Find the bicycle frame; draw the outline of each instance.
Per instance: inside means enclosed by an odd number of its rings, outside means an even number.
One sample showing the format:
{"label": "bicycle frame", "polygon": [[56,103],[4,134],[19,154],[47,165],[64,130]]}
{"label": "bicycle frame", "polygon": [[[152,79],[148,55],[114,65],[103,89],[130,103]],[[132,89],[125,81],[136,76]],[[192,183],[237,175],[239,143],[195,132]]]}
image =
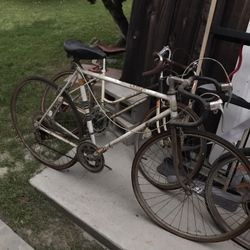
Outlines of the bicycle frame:
{"label": "bicycle frame", "polygon": [[[135,133],[140,131],[144,129],[149,125],[156,122],[158,134],[160,131],[160,127],[158,121],[163,119],[163,127],[166,131],[166,116],[170,115],[172,119],[177,117],[177,112],[170,108],[162,112],[160,110],[160,99],[168,102],[170,107],[177,106],[176,96],[172,95],[164,94],[132,84],[115,79],[111,77],[106,76],[104,71],[100,74],[87,70],[83,69],[78,65],[76,71],[86,83],[80,86],[82,100],[87,100],[85,88],[93,79],[88,82],[85,76],[90,76],[95,79],[102,80],[101,102],[102,104],[106,102],[114,104],[137,95],[142,93],[148,96],[152,96],[157,98],[157,110],[156,115],[152,118],[144,122],[117,138],[108,143],[101,148],[98,149],[98,153],[103,153],[116,144],[126,139]],[[125,97],[121,98],[112,102],[105,98],[105,83],[106,81],[110,83],[136,91],[138,93]],[[180,156],[177,148],[176,143],[177,138],[175,128],[172,128],[172,136],[174,148],[176,150],[174,159],[177,161],[175,164],[177,172],[179,168],[177,163]],[[91,120],[88,126],[89,132],[94,130],[93,129],[92,121]],[[90,134],[92,143],[96,144],[94,134]],[[177,174],[178,180],[185,189],[185,185],[179,177],[179,174]],[[231,180],[232,176],[226,179]],[[163,80],[163,76],[161,76],[161,80]],[[86,111],[89,112],[89,110]]]}
{"label": "bicycle frame", "polygon": [[[44,113],[41,119],[36,125],[40,129],[49,134],[75,147],[78,145],[49,130],[42,127],[41,124],[47,115],[50,115],[50,111],[58,101],[62,103],[63,101],[61,97],[63,93],[70,85],[74,79],[78,79],[82,85],[80,86],[81,100],[84,102],[88,102],[87,89],[90,83],[97,80],[102,80],[102,90],[101,103],[107,102],[107,99],[105,97],[105,82],[109,82],[109,83],[130,89],[136,91],[136,93],[119,99],[114,101],[109,101],[109,103],[117,103],[135,96],[143,93],[147,96],[151,96],[160,99],[164,100],[170,103],[170,107],[176,107],[176,96],[172,94],[171,95],[159,93],[159,92],[148,89],[132,84],[109,77],[105,75],[105,71],[102,72],[102,74],[97,73],[87,70],[83,69],[81,66],[77,65],[76,69],[73,74],[68,78],[66,83],[61,89],[55,99],[49,107]],[[126,133],[110,142],[102,147],[97,151],[102,153],[106,151],[111,147],[116,144],[124,140],[143,129],[149,125],[169,115],[173,118],[177,117],[177,111],[169,109],[166,110],[157,114],[152,118],[147,121],[142,123]],[[92,143],[96,144],[92,120],[88,118],[87,122],[87,126],[90,136]],[[77,136],[59,124],[56,124],[66,133],[72,137],[77,139]],[[78,111],[82,112],[87,115],[90,114],[90,110],[88,107],[80,110],[78,107]],[[141,99],[134,104],[124,109],[127,110],[143,101]],[[87,76],[92,77],[88,82]],[[118,112],[119,114],[122,112]]]}
{"label": "bicycle frame", "polygon": [[[76,149],[75,160],[78,160],[83,166],[87,168],[82,160],[81,156],[85,157],[85,153],[91,156],[87,158],[87,161],[96,161],[91,159],[103,159],[100,165],[100,171],[104,166],[103,152],[104,153],[116,144],[123,141],[135,133],[141,131],[148,126],[162,119],[164,128],[166,124],[166,117],[175,118],[178,116],[177,108],[176,93],[175,89],[178,83],[187,86],[190,86],[184,84],[192,84],[192,78],[179,80],[174,77],[170,78],[168,82],[169,86],[169,91],[165,94],[122,81],[106,76],[104,71],[100,74],[82,68],[80,64],[76,66],[75,71],[67,77],[66,83],[56,93],[56,97],[50,104],[48,109],[43,110],[42,118],[38,117],[40,120],[34,120],[34,126],[37,131],[41,130],[60,141],[70,145]],[[164,111],[159,108],[154,117],[151,118],[122,135],[100,147],[96,146],[96,141],[92,117],[93,112],[90,105],[91,101],[89,97],[89,93],[93,94],[91,88],[90,84],[94,83],[102,80],[102,91],[101,104],[105,103],[105,83],[108,82],[115,85],[133,90],[137,93],[116,100],[114,103],[127,99],[138,94],[144,94],[147,96],[151,96],[169,103],[170,108]],[[71,98],[68,98],[67,91],[76,80],[78,85],[76,89],[80,90],[80,95],[82,102],[82,106],[78,110],[84,113],[84,123],[86,120],[87,128],[86,134],[88,139],[90,137],[92,143],[81,141],[82,137],[67,129],[62,124],[56,122],[55,118],[58,111],[61,112],[67,111],[67,105],[71,107],[78,121],[77,128],[82,129],[80,117],[75,112],[74,104]],[[175,171],[178,183],[187,193],[193,191],[189,188],[193,188],[185,180],[189,181],[193,180],[183,179],[180,170],[185,167],[182,163],[182,142],[181,138],[182,132],[181,128],[183,124],[178,121],[173,122],[169,133],[167,133],[171,140],[172,147],[173,167]],[[91,152],[81,150],[88,145],[92,147]],[[160,146],[165,146],[165,139],[160,137]],[[53,125],[47,127],[47,119]],[[97,103],[101,111],[103,111],[101,105]],[[200,165],[194,165],[194,169],[198,167]],[[71,152],[66,147],[67,153]],[[56,125],[59,129],[54,130]],[[200,188],[195,191],[200,192]],[[193,122],[193,124],[198,124],[197,122]],[[89,165],[91,169],[91,162],[90,162]],[[53,83],[49,84],[53,87]],[[203,156],[205,151],[202,151]],[[95,96],[92,97],[96,100]],[[75,127],[73,127],[75,132]]]}

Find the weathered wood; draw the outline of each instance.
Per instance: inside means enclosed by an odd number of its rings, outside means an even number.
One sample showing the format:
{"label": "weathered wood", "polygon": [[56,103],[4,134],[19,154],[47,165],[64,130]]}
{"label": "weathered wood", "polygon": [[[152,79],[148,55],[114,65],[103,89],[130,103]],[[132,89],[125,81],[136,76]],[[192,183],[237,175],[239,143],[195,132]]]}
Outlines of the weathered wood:
{"label": "weathered wood", "polygon": [[[218,3],[216,17],[214,21],[214,25],[234,29],[240,31],[245,32],[250,18],[250,0],[220,0]],[[221,62],[229,73],[234,69],[239,53],[240,45],[230,42],[224,41],[214,38],[211,32],[210,40],[210,44],[207,50],[207,55],[216,59]],[[220,68],[216,64],[206,63],[204,68],[205,72],[209,75],[215,77],[221,81],[225,80],[225,76]]]}
{"label": "weathered wood", "polygon": [[145,84],[149,83],[148,80],[141,77],[142,72],[153,67],[153,61],[152,54],[154,51],[158,51],[165,45],[170,45],[175,52],[175,59],[182,63],[187,64],[191,58],[197,57],[202,38],[200,34],[204,28],[207,12],[205,7],[210,0],[201,1],[199,0],[191,0],[187,1],[181,0],[134,0],[133,5],[129,33],[127,39],[127,53],[124,65],[122,79],[127,81],[138,82]]}
{"label": "weathered wood", "polygon": [[140,82],[142,86],[144,81],[140,74],[144,71],[144,65],[146,54],[150,54],[148,47],[148,41],[150,25],[150,21],[152,22],[154,14],[152,11],[153,6],[158,0],[133,0],[132,11],[130,22],[130,25],[127,38],[126,49],[127,52],[124,64],[122,79],[129,82]]}
{"label": "weathered wood", "polygon": [[200,49],[207,18],[208,13],[207,8],[207,4],[211,0],[201,1],[194,0],[186,1],[180,0],[177,1],[176,12],[174,16],[173,24],[172,29],[170,33],[169,42],[172,48],[176,49],[180,49],[180,53],[178,53],[175,57],[176,60],[185,64],[189,63],[189,62],[198,57]]}
{"label": "weathered wood", "polygon": [[[220,0],[217,5],[216,16],[213,23],[214,26],[220,26],[237,30],[245,32],[249,22],[250,12],[250,0]],[[222,63],[228,73],[232,72],[235,67],[237,60],[239,52],[241,45],[217,39],[214,37],[211,31],[209,46],[208,44],[206,55],[215,59],[216,59]],[[206,62],[203,67],[203,72],[208,76],[214,77],[221,82],[227,80],[223,71],[218,65],[218,64]],[[210,131],[215,133],[220,119],[220,112],[216,115],[210,115],[205,124],[206,129]]]}
{"label": "weathered wood", "polygon": [[[138,82],[142,85],[148,84],[149,80],[142,77],[142,72],[153,67],[153,62],[152,53],[161,49],[165,45],[169,44],[174,52],[174,59],[181,63],[186,64],[193,60],[198,58],[204,33],[209,7],[212,0],[134,0],[133,4],[129,30],[127,38],[127,52],[124,64],[122,79],[131,82]],[[239,30],[245,30],[249,21],[250,11],[250,0],[219,0],[217,9],[223,9],[223,13],[217,13],[217,18],[221,25]],[[229,71],[233,69],[238,56],[238,46],[234,44],[211,38],[206,55],[219,59],[226,67]],[[214,76],[220,77],[220,73],[218,67],[206,63],[206,72]]]}

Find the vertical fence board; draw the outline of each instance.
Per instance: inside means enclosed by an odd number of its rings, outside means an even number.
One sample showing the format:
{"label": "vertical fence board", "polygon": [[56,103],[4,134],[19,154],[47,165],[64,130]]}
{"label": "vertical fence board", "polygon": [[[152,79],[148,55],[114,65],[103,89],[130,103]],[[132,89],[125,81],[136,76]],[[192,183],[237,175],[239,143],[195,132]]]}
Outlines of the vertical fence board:
{"label": "vertical fence board", "polygon": [[[227,0],[225,1],[219,1],[218,3],[219,5],[217,9],[216,18],[213,25],[219,25],[223,27],[229,28],[244,32],[246,31],[250,16],[250,0]],[[206,54],[211,57],[216,59],[221,62],[229,73],[234,69],[239,53],[240,45],[225,41],[219,40],[213,37],[211,33],[210,42],[210,47],[209,45]],[[217,78],[218,80],[223,81],[225,80],[225,76],[222,71],[218,66],[213,64],[208,63],[204,65],[205,67],[205,72],[209,75]]]}
{"label": "vertical fence board", "polygon": [[[149,80],[145,79],[141,76],[142,72],[153,66],[152,53],[161,49],[163,45],[169,44],[173,50],[177,50],[174,59],[181,63],[186,64],[192,60],[198,58],[204,33],[209,7],[212,0],[134,0],[133,3],[129,30],[127,40],[127,52],[124,64],[122,79],[131,82],[140,82],[140,86],[149,84]],[[225,9],[221,17],[221,22],[224,26],[234,28],[238,30],[245,30],[249,20],[250,10],[249,0],[225,0]],[[228,69],[233,67],[237,59],[237,45],[233,44],[229,45],[225,42],[211,40],[207,55],[221,59]],[[217,72],[215,67],[208,65],[210,68],[209,72],[217,77]],[[223,3],[223,0],[219,0],[218,3]]]}

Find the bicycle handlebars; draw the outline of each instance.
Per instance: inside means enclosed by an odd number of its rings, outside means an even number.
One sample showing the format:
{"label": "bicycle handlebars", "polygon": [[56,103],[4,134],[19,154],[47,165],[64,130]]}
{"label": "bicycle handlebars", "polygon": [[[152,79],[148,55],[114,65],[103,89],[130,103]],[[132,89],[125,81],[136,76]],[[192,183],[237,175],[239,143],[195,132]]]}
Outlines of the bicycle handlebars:
{"label": "bicycle handlebars", "polygon": [[[180,126],[192,127],[200,125],[203,121],[205,116],[209,111],[216,110],[220,109],[223,102],[220,98],[215,101],[209,102],[200,96],[191,93],[185,90],[186,87],[191,87],[195,80],[198,82],[198,85],[208,84],[213,84],[215,87],[218,95],[227,92],[230,96],[231,90],[232,92],[232,87],[231,83],[220,83],[215,79],[209,77],[199,76],[195,76],[185,79],[179,77],[173,76],[167,78],[167,82],[170,78],[175,83],[180,85],[178,88],[178,92],[190,99],[194,100],[201,104],[202,111],[200,119],[194,122],[189,122],[184,124],[177,121],[171,121],[170,124]],[[158,61],[157,65],[153,69],[143,72],[142,76],[149,76],[157,74],[162,73],[164,69],[166,69],[169,64],[171,64],[185,70],[188,68],[185,65],[178,63],[170,59],[171,57],[171,51],[169,47],[165,46],[159,53],[154,52],[152,56],[157,57]],[[165,57],[168,52],[168,58]],[[172,84],[173,87],[176,84]]]}
{"label": "bicycle handlebars", "polygon": [[219,93],[223,92],[221,84],[215,79],[213,78],[201,76],[197,76],[193,77],[196,78],[193,80],[196,80],[200,83],[197,85],[201,86],[201,85],[209,83],[214,85],[216,89],[217,92]]}
{"label": "bicycle handlebars", "polygon": [[184,70],[188,67],[184,65],[169,59],[164,59],[163,61],[159,60],[159,61],[155,67],[149,70],[142,73],[142,76],[149,76],[157,74],[161,72],[165,69],[171,64],[174,66],[175,66],[183,70]]}
{"label": "bicycle handlebars", "polygon": [[164,46],[160,52],[156,53],[153,54],[156,54],[159,58],[161,62],[167,53],[168,53],[168,59],[172,58],[171,57],[171,48],[170,50],[169,46]]}
{"label": "bicycle handlebars", "polygon": [[149,76],[157,74],[164,70],[167,66],[164,61],[159,61],[157,65],[152,69],[144,72],[143,71],[142,76]]}
{"label": "bicycle handlebars", "polygon": [[[193,76],[187,79],[183,79],[178,77],[172,76],[174,77],[168,77],[168,81],[172,81],[172,84],[179,84],[178,88],[178,92],[192,100],[196,101],[201,104],[201,115],[199,119],[197,121],[184,123],[183,122],[179,122],[175,120],[170,121],[170,124],[175,126],[186,127],[192,127],[199,126],[203,121],[205,117],[208,113],[208,111],[217,110],[220,108],[223,102],[220,98],[218,100],[210,102],[207,101],[203,98],[184,89],[190,87],[191,87],[194,81],[198,81],[198,83],[201,82],[206,81],[213,84],[216,88],[216,90],[221,93],[228,89],[224,87],[226,86],[221,86],[218,81],[212,78],[206,77]],[[230,85],[229,83],[228,86]]]}

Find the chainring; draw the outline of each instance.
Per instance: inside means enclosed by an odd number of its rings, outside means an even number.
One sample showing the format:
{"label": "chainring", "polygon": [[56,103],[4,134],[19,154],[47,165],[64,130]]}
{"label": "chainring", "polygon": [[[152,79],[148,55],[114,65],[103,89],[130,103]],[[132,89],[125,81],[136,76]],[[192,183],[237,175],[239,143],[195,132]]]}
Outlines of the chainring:
{"label": "chainring", "polygon": [[77,148],[77,156],[78,160],[82,166],[91,172],[96,173],[100,172],[104,167],[104,158],[103,154],[101,154],[97,153],[97,146],[92,143],[88,141],[84,141],[80,143]]}

